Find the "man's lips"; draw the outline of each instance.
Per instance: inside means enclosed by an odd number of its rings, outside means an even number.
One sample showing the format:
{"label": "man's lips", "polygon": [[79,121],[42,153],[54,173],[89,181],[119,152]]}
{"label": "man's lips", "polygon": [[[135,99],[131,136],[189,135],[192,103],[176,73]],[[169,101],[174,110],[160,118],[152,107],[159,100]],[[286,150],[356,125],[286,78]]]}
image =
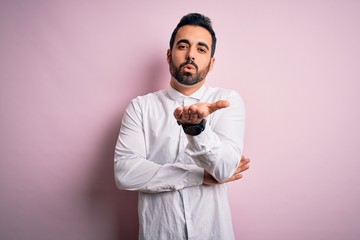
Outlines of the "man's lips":
{"label": "man's lips", "polygon": [[182,67],[186,70],[195,70],[195,67],[193,65],[189,64],[186,65]]}

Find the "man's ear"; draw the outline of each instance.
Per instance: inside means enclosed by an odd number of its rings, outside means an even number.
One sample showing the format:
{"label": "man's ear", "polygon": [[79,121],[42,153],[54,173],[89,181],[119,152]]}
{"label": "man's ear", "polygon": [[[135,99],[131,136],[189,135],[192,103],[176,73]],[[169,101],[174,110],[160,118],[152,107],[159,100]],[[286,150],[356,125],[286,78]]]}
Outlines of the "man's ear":
{"label": "man's ear", "polygon": [[168,49],[167,52],[167,60],[168,64],[170,64],[171,58],[171,49]]}
{"label": "man's ear", "polygon": [[209,71],[211,71],[214,65],[215,59],[215,57],[212,57],[210,61],[210,66]]}

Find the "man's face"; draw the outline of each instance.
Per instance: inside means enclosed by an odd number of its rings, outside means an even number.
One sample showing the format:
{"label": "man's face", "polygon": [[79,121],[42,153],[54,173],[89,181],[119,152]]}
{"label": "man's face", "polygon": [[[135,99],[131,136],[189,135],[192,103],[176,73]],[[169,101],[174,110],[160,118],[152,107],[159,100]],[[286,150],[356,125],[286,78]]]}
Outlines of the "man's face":
{"label": "man's face", "polygon": [[192,26],[188,25],[180,28],[177,32],[172,50],[168,51],[167,57],[172,77],[182,84],[187,85],[193,85],[204,80],[207,74],[212,67],[214,62],[214,58],[211,58],[211,47],[212,41],[211,34],[204,28],[197,26]]}

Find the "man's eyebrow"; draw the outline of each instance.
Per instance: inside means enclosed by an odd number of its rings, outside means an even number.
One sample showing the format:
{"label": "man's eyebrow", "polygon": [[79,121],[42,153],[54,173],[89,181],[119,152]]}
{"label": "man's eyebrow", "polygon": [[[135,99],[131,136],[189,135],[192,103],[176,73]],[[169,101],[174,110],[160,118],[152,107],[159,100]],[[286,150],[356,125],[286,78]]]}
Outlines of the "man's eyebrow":
{"label": "man's eyebrow", "polygon": [[190,45],[190,41],[186,39],[181,39],[175,44],[177,45],[181,43],[185,43]]}
{"label": "man's eyebrow", "polygon": [[[190,41],[186,39],[181,39],[175,44],[177,45],[181,43],[184,43],[190,45]],[[208,50],[209,50],[209,46],[204,42],[198,42],[197,44],[198,46],[202,46],[206,48]]]}
{"label": "man's eyebrow", "polygon": [[198,42],[198,44],[196,45],[203,46],[208,50],[209,50],[209,47],[206,43],[202,42]]}

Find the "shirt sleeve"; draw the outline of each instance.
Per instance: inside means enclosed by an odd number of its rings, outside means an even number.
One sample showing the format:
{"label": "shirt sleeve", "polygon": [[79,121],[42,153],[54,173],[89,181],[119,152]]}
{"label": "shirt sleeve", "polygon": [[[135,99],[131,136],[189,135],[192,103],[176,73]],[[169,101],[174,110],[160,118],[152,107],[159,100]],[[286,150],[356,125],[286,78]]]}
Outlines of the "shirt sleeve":
{"label": "shirt sleeve", "polygon": [[114,172],[116,185],[119,189],[128,190],[135,190],[145,192],[161,192],[178,190],[187,187],[197,186],[203,184],[203,175],[204,169],[196,165],[189,165],[181,163],[170,163],[162,165],[153,162],[146,159],[145,140],[144,141],[143,124],[141,114],[141,109],[137,101],[133,100],[127,108],[123,118],[122,124],[115,150],[114,165]]}
{"label": "shirt sleeve", "polygon": [[230,106],[227,108],[219,110],[210,115],[204,131],[200,134],[196,136],[187,135],[188,140],[189,142],[185,150],[186,154],[190,155],[198,166],[202,167],[218,181],[223,182],[233,175],[240,161],[243,150],[243,143],[245,127],[245,109],[241,96],[235,92],[232,93],[227,100],[230,102]]}

